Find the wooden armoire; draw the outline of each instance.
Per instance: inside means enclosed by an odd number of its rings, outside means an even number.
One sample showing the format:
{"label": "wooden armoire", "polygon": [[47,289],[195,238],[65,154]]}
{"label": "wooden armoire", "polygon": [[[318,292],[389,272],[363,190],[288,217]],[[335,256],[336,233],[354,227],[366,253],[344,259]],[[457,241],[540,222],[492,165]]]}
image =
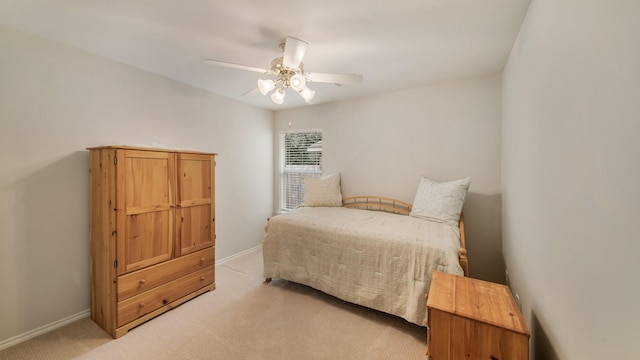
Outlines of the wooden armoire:
{"label": "wooden armoire", "polygon": [[123,335],[132,328],[205,292],[215,289],[214,265],[215,259],[215,177],[215,154],[202,152],[117,146],[89,148],[90,192],[90,246],[91,318],[115,339]]}

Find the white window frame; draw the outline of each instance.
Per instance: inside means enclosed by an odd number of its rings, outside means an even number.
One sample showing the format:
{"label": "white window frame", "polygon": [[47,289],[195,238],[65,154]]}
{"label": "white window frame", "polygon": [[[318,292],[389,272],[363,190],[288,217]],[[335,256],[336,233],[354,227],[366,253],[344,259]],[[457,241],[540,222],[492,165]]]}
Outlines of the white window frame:
{"label": "white window frame", "polygon": [[286,159],[285,138],[288,134],[297,133],[320,133],[322,137],[322,129],[301,129],[303,130],[287,131],[280,132],[278,145],[279,151],[279,171],[278,175],[279,197],[279,211],[284,212],[292,210],[300,204],[302,204],[304,187],[302,182],[303,176],[321,176],[322,172],[322,150],[320,147],[320,159],[318,165],[286,165]]}

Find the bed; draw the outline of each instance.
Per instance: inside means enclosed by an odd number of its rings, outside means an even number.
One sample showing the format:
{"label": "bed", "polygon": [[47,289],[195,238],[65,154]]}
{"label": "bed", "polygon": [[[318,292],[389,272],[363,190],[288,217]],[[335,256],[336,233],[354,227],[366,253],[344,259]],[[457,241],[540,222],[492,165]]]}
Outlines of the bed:
{"label": "bed", "polygon": [[[457,211],[445,221],[416,216],[411,204],[386,197],[372,196],[340,197],[340,206],[306,206],[270,218],[266,225],[263,243],[264,273],[266,284],[274,277],[309,286],[346,301],[395,315],[420,326],[425,326],[426,314],[425,295],[429,289],[432,272],[439,271],[466,276],[468,272],[468,263],[464,230],[464,217],[462,207],[468,186],[468,178],[462,199],[457,198]],[[424,197],[420,186],[414,205]],[[429,204],[433,205],[433,194],[426,194],[431,199]]]}

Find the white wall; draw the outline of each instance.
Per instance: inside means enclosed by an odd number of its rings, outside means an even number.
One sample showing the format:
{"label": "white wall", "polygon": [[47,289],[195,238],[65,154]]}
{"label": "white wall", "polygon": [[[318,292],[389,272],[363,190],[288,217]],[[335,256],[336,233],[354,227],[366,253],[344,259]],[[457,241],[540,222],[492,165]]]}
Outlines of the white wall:
{"label": "white wall", "polygon": [[500,124],[501,98],[500,74],[335,103],[277,111],[275,125],[275,147],[279,131],[314,128],[323,129],[323,170],[325,174],[340,172],[342,176],[342,187],[344,196],[363,195],[388,196],[412,202],[421,175],[440,181],[459,179],[468,176],[472,177],[470,193],[465,206],[465,214],[471,275],[489,280],[503,281],[504,273],[501,244]]}
{"label": "white wall", "polygon": [[272,112],[239,103],[205,91],[0,26],[0,200],[0,344],[27,332],[85,311],[89,308],[88,161],[86,147],[102,145],[161,145],[171,148],[188,148],[219,153],[216,170],[217,260],[261,244],[264,224],[272,209],[273,161],[270,150],[273,146]]}
{"label": "white wall", "polygon": [[532,348],[536,359],[638,359],[640,333],[639,239],[640,199],[640,5],[638,1],[533,0],[503,75],[503,118],[502,135],[504,253],[514,290],[520,293],[523,303],[523,312],[532,329]]}

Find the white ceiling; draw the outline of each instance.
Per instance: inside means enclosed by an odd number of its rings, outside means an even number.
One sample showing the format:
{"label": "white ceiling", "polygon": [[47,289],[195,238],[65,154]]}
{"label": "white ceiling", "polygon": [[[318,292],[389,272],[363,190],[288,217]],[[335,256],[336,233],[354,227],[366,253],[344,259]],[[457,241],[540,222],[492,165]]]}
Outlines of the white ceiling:
{"label": "white ceiling", "polygon": [[319,83],[308,84],[316,93],[313,104],[417,87],[498,72],[502,70],[531,0],[225,0],[0,0],[0,24],[50,39],[117,61],[267,109],[281,109],[306,105],[298,95],[288,89],[284,105],[276,105],[256,91],[241,95],[255,87],[257,79],[269,77],[258,73],[204,64],[203,60],[209,58],[268,69],[272,59],[281,55],[279,44],[288,35],[310,42],[303,61],[306,72],[363,74],[363,84],[341,86]]}

